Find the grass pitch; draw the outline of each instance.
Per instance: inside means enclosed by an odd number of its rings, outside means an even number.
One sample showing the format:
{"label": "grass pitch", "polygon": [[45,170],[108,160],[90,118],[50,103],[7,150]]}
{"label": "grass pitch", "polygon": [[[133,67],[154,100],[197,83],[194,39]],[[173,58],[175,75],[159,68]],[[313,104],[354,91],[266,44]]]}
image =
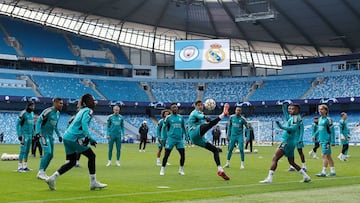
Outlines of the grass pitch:
{"label": "grass pitch", "polygon": [[[121,166],[117,168],[113,157],[113,165],[109,167],[104,166],[107,162],[107,144],[99,144],[94,150],[97,156],[96,162],[97,166],[97,180],[109,184],[106,189],[89,191],[89,178],[86,157],[81,157],[81,167],[73,169],[58,178],[56,182],[57,191],[50,191],[46,182],[36,179],[40,158],[29,157],[28,165],[33,171],[25,173],[16,173],[17,161],[0,161],[0,202],[84,202],[88,203],[97,202],[214,202],[222,201],[235,202],[359,202],[360,196],[359,192],[360,186],[360,147],[349,146],[351,156],[347,162],[340,161],[336,158],[341,149],[340,145],[333,148],[333,156],[337,173],[336,177],[319,178],[314,175],[322,170],[322,159],[306,159],[308,172],[312,179],[312,183],[300,183],[302,176],[296,172],[287,172],[288,164],[285,156],[280,161],[272,183],[264,185],[257,183],[266,177],[276,146],[270,147],[254,147],[260,151],[256,154],[245,154],[245,169],[240,170],[240,154],[233,154],[230,167],[225,171],[230,177],[231,181],[225,181],[216,175],[217,170],[211,153],[199,147],[186,148],[185,176],[181,176],[177,173],[179,165],[179,155],[175,148],[169,158],[171,165],[166,167],[164,176],[159,175],[160,167],[156,166],[156,155],[157,149],[156,145],[148,144],[145,152],[139,152],[137,144],[122,144]],[[55,148],[55,155],[46,173],[50,175],[64,163],[65,155],[63,146],[59,143]],[[9,145],[1,144],[0,153],[18,153],[19,145]],[[224,146],[221,156],[222,165],[226,162],[227,150]],[[307,158],[311,146],[306,146],[304,151]],[[299,164],[299,158],[296,153],[296,160]]]}

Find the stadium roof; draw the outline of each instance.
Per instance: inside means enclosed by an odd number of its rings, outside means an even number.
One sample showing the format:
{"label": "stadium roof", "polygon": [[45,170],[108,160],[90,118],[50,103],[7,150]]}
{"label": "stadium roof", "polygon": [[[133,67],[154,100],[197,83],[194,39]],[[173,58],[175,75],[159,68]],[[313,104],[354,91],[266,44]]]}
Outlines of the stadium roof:
{"label": "stadium roof", "polygon": [[360,0],[354,0],[240,0],[88,0],[84,1],[64,0],[28,0],[32,2],[47,5],[51,8],[60,8],[83,13],[89,16],[98,16],[115,19],[121,22],[131,22],[154,26],[154,30],[159,27],[184,31],[190,34],[194,33],[214,38],[232,38],[246,40],[248,46],[252,47],[254,41],[271,42],[279,44],[285,52],[291,53],[293,47],[288,44],[314,47],[319,55],[328,55],[326,48],[339,48],[348,53],[360,52]]}

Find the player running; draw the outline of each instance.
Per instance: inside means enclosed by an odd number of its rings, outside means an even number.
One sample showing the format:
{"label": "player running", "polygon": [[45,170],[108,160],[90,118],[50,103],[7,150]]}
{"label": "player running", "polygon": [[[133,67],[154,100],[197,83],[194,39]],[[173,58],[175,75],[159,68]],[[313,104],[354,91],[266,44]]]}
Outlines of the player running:
{"label": "player running", "polygon": [[102,184],[96,180],[96,167],[95,163],[96,159],[96,155],[88,145],[89,143],[94,146],[98,143],[92,138],[90,134],[89,125],[93,115],[93,110],[96,106],[96,102],[94,98],[91,94],[85,94],[79,99],[78,106],[79,110],[69,127],[64,134],[63,139],[66,154],[68,162],[63,165],[46,180],[50,190],[56,190],[55,182],[57,178],[65,173],[75,166],[76,162],[77,153],[81,153],[88,158],[88,169],[90,176],[90,189],[93,190],[97,188],[103,188],[107,186],[107,184]]}
{"label": "player running", "polygon": [[229,115],[229,104],[225,104],[223,109],[223,113],[219,115],[216,119],[212,120],[207,116],[203,115],[203,104],[201,100],[197,100],[195,103],[195,108],[190,114],[188,122],[188,132],[191,139],[192,143],[206,149],[210,151],[214,154],[214,160],[217,166],[217,170],[218,170],[217,174],[225,180],[231,179],[226,175],[220,162],[219,153],[219,149],[204,138],[205,133],[218,123],[220,120]]}

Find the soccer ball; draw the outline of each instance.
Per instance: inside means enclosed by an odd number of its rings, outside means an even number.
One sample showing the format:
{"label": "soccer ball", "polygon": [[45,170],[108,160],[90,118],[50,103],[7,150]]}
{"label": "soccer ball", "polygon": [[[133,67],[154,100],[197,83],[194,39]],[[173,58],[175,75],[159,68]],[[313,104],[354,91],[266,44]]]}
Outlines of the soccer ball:
{"label": "soccer ball", "polygon": [[216,105],[216,102],[212,99],[207,99],[204,104],[204,107],[208,110],[210,111],[215,109]]}

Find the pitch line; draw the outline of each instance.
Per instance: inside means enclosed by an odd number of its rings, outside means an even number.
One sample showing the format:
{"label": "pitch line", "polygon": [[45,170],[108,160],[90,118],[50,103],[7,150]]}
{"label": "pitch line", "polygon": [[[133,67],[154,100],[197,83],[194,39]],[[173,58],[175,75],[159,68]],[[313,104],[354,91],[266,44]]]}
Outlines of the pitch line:
{"label": "pitch line", "polygon": [[[175,190],[166,190],[147,192],[128,193],[120,194],[101,195],[93,196],[86,196],[66,198],[56,199],[33,200],[26,201],[22,201],[8,202],[11,203],[34,203],[45,202],[72,201],[76,200],[95,199],[107,198],[118,197],[122,197],[133,196],[144,195],[159,194],[170,193],[189,192],[193,191],[214,190],[231,188],[235,188],[248,187],[254,186],[258,187],[260,185],[277,185],[293,183],[297,183],[300,181],[290,181],[288,182],[283,182],[267,184],[255,183],[257,184],[250,184],[238,185],[211,187],[194,188]],[[360,178],[360,176],[349,176],[347,177],[341,177],[321,178],[313,179],[311,180],[322,181],[328,181],[336,179],[347,179]],[[310,184],[308,183],[302,183],[305,184]]]}

